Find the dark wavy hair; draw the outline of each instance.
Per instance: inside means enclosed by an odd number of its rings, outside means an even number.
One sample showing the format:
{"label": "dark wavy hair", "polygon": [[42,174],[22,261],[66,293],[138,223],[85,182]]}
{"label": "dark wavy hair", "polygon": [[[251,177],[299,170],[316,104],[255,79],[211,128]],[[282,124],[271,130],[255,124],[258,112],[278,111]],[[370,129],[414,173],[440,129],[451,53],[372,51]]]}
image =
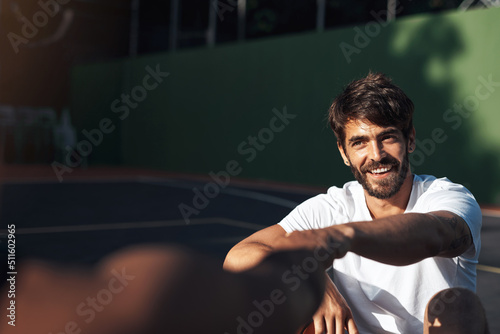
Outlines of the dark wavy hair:
{"label": "dark wavy hair", "polygon": [[381,73],[370,73],[367,76],[358,80],[352,82],[345,88],[341,94],[336,97],[329,109],[328,118],[329,123],[337,138],[337,140],[345,149],[345,125],[352,120],[366,120],[378,126],[394,126],[401,130],[406,139],[413,128],[413,123],[412,119],[414,108],[414,104],[401,89],[392,83],[391,79]]}

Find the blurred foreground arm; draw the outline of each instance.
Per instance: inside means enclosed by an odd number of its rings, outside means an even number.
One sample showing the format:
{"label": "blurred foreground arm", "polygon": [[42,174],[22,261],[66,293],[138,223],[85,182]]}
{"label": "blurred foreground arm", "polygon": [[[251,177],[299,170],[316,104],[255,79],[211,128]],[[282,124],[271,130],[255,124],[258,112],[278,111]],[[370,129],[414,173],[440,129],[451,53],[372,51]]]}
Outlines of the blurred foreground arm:
{"label": "blurred foreground arm", "polygon": [[[323,271],[332,264],[333,259],[338,255],[340,243],[334,240],[326,240],[323,233],[318,230],[310,230],[306,232],[296,232],[295,237],[299,236],[305,238],[306,242],[299,240],[295,243],[280,225],[274,225],[257,232],[240,242],[231,249],[226,258],[224,265],[225,270],[237,272],[251,268],[257,265],[269,254],[284,248],[289,249],[295,249],[306,246],[312,253],[303,267],[297,266],[293,268],[298,276],[306,274],[308,268],[318,268],[318,270]],[[326,273],[323,273],[326,284],[325,292],[322,303],[312,318],[316,334],[325,332],[343,334],[345,327],[352,334],[358,333],[350,308]],[[283,278],[289,280],[288,275]]]}
{"label": "blurred foreground arm", "polygon": [[[16,291],[16,318],[15,327],[2,320],[0,324],[0,332],[5,334],[38,332],[43,333],[142,334],[157,333],[235,333],[243,331],[265,334],[270,333],[293,333],[310,319],[321,301],[324,289],[323,271],[309,272],[307,277],[302,277],[293,284],[282,279],[295,263],[300,263],[312,255],[305,251],[281,252],[266,258],[251,270],[236,274],[223,271],[218,261],[184,249],[156,246],[146,246],[140,248],[136,247],[111,256],[93,270],[63,267],[37,261],[25,261],[20,267]],[[2,287],[0,306],[4,311],[8,306],[7,287]]]}

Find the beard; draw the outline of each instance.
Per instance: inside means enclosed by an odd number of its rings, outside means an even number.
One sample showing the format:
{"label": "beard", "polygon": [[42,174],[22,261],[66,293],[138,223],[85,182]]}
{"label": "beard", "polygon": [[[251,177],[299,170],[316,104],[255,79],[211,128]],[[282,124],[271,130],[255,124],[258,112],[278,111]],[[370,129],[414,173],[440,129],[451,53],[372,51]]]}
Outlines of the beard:
{"label": "beard", "polygon": [[[366,190],[369,195],[378,199],[388,199],[395,195],[401,188],[406,178],[409,168],[409,156],[406,152],[401,165],[398,160],[391,156],[386,156],[378,162],[374,162],[368,163],[359,169],[355,167],[350,163],[350,167],[353,174],[356,179],[362,186]],[[381,180],[375,180],[370,183],[367,176],[368,171],[383,167],[391,167],[390,175]],[[397,173],[392,171],[400,169]]]}

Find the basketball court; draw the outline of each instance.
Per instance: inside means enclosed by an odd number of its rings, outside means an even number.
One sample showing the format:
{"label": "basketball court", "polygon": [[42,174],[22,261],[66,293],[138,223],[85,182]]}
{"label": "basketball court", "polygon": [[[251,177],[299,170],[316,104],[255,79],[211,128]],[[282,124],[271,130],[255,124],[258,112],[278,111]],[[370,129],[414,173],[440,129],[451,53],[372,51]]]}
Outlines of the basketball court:
{"label": "basketball court", "polygon": [[[236,243],[257,230],[276,223],[300,202],[325,190],[320,188],[302,187],[284,184],[239,180],[233,180],[226,186],[209,194],[212,198],[194,203],[194,198],[213,180],[207,177],[128,169],[108,168],[94,168],[86,170],[76,170],[62,182],[58,182],[50,167],[22,166],[9,166],[2,171],[2,205],[0,234],[7,234],[6,225],[16,224],[16,252],[18,257],[31,257],[70,264],[91,265],[106,255],[121,248],[144,243],[175,244],[186,246],[211,255],[222,262],[227,251]],[[498,297],[500,293],[500,244],[500,211],[493,208],[483,208],[482,249],[478,269],[478,293],[486,309],[492,334],[500,332],[500,308]],[[182,203],[194,209],[188,220],[184,219],[179,207]]]}

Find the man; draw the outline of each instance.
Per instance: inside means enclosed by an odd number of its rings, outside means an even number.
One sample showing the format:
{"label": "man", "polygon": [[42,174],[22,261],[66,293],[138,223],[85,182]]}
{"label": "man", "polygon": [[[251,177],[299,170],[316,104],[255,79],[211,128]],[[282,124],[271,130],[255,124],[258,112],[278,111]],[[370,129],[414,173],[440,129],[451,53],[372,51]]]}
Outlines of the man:
{"label": "man", "polygon": [[476,265],[480,248],[481,211],[473,196],[467,189],[444,178],[412,174],[409,164],[409,155],[415,148],[415,131],[412,120],[414,106],[411,100],[383,74],[370,73],[364,78],[350,83],[334,101],[329,111],[329,122],[337,138],[337,146],[346,165],[350,167],[357,181],[346,183],[343,188],[331,187],[326,194],[321,194],[302,203],[278,224],[259,231],[236,245],[228,254],[224,266],[229,271],[241,271],[253,267],[270,253],[279,249],[327,249],[331,255],[324,262],[333,266],[333,281],[328,279],[323,302],[313,318],[316,333],[342,334],[346,328],[349,333],[422,333],[426,304],[432,296],[441,290],[453,287],[461,287],[474,291],[476,282]]}

